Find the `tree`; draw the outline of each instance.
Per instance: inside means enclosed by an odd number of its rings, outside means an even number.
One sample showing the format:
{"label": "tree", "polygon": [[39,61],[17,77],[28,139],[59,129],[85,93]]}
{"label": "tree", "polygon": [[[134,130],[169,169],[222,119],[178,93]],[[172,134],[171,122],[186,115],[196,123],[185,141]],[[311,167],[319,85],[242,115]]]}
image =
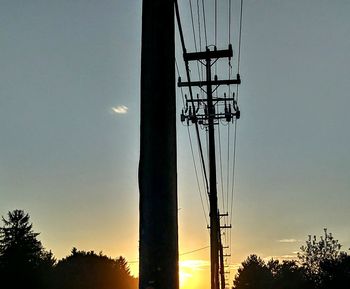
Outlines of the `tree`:
{"label": "tree", "polygon": [[112,259],[102,254],[103,253],[97,254],[92,251],[88,252],[83,251],[79,251],[75,248],[73,248],[71,255],[59,261],[55,267],[54,272],[54,278],[52,284],[52,289],[137,289],[137,279],[131,276],[129,268],[126,261],[122,256],[117,259]]}
{"label": "tree", "polygon": [[[343,268],[343,266],[349,266],[346,252],[340,252],[341,245],[338,240],[334,239],[333,235],[327,232],[326,227],[324,230],[324,235],[317,239],[317,237],[309,235],[306,245],[301,247],[301,253],[298,253],[298,257],[301,264],[306,271],[308,278],[314,283],[314,287],[319,288],[337,288],[333,286],[329,287],[329,284],[340,278],[341,280],[349,278],[348,272],[350,272],[350,268]],[[344,274],[341,276],[342,269]]]}
{"label": "tree", "polygon": [[32,226],[29,222],[29,215],[24,213],[22,210],[15,210],[8,213],[8,218],[1,217],[5,226],[0,227],[0,274],[2,283],[5,288],[40,288],[45,286],[44,281],[46,276],[45,271],[52,267],[54,260],[51,252],[46,252],[41,243],[37,238],[40,233],[33,232]]}
{"label": "tree", "polygon": [[323,289],[333,288],[331,289],[342,289],[349,288],[350,282],[350,256],[343,252],[342,251],[336,260],[327,260],[321,263],[320,268],[321,266],[322,278],[322,282],[320,287]]}
{"label": "tree", "polygon": [[341,246],[338,240],[334,239],[331,233],[328,233],[326,227],[324,230],[324,236],[320,236],[319,241],[316,236],[311,237],[310,234],[307,241],[306,240],[306,245],[304,245],[300,248],[302,253],[298,253],[298,257],[301,263],[307,270],[309,274],[316,274],[320,273],[320,264],[327,260],[331,261],[332,260],[336,260],[340,253]]}
{"label": "tree", "polygon": [[280,289],[303,289],[310,288],[310,284],[311,285],[306,276],[304,268],[298,266],[297,262],[293,260],[289,261],[290,260],[283,260],[282,263],[273,260],[268,262],[267,266],[269,267],[272,272],[274,278],[273,284],[273,288]]}
{"label": "tree", "polygon": [[234,280],[234,284],[233,289],[271,289],[273,282],[273,276],[271,270],[269,269],[261,258],[255,255],[251,255],[242,263],[242,267],[239,268]]}

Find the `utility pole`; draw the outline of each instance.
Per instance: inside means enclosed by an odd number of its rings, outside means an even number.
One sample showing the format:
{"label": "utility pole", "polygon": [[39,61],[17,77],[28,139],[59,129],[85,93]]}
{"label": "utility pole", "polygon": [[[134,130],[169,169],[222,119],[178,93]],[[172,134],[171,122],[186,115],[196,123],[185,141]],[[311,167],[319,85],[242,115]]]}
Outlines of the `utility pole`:
{"label": "utility pole", "polygon": [[[219,125],[219,120],[225,120],[229,122],[240,117],[240,112],[234,97],[213,97],[213,90],[215,90],[221,85],[241,84],[239,73],[236,79],[222,80],[218,80],[217,75],[212,79],[211,69],[214,62],[220,58],[230,58],[234,55],[230,44],[228,50],[217,50],[216,47],[212,51],[207,47],[205,52],[185,53],[183,54],[185,62],[193,61],[197,61],[206,67],[206,81],[198,81],[182,82],[179,77],[178,87],[202,87],[206,88],[206,98],[186,99],[186,106],[181,115],[181,120],[186,121],[188,125],[192,122],[205,126],[208,131],[209,155],[209,182],[210,224],[210,237],[211,279],[211,289],[225,289],[224,275],[223,248],[221,242],[221,236],[220,215],[218,208],[217,189],[216,164],[215,151],[215,125]],[[220,113],[217,109],[219,103],[223,105],[224,111]]]}
{"label": "utility pole", "polygon": [[139,234],[140,238],[139,257],[140,261],[139,270],[139,289],[178,289],[179,285],[178,268],[178,245],[177,192],[176,127],[175,81],[174,4],[174,0],[143,0],[142,15],[141,83],[140,161],[139,165],[140,219]]}

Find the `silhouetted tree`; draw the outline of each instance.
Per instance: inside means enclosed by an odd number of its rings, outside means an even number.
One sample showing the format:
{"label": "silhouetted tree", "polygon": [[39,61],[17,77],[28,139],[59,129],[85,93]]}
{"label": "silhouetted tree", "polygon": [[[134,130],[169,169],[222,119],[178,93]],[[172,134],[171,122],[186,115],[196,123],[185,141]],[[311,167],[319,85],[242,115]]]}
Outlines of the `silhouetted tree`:
{"label": "silhouetted tree", "polygon": [[1,217],[5,226],[0,227],[0,275],[2,284],[1,288],[24,288],[28,289],[33,288],[45,288],[49,272],[55,262],[51,252],[46,252],[41,243],[37,238],[40,233],[33,232],[32,226],[29,222],[29,215],[20,210],[15,210],[8,213],[8,218]]}
{"label": "silhouetted tree", "polygon": [[273,275],[271,271],[267,266],[263,260],[259,257],[255,255],[251,255],[242,263],[242,267],[239,268],[234,280],[234,284],[233,289],[271,289],[273,284]]}
{"label": "silhouetted tree", "polygon": [[328,261],[336,260],[340,253],[341,246],[338,240],[334,239],[331,233],[328,233],[326,227],[324,230],[324,236],[320,236],[319,241],[316,236],[311,237],[311,235],[309,235],[305,245],[301,246],[301,253],[298,253],[298,257],[302,265],[307,269],[310,274],[318,274],[320,271],[320,264],[325,261],[330,260]]}
{"label": "silhouetted tree", "polygon": [[309,235],[305,245],[301,247],[301,251],[298,255],[299,261],[305,270],[309,280],[313,282],[315,288],[322,288],[323,286],[324,280],[328,278],[326,273],[323,268],[322,264],[336,264],[338,261],[338,259],[341,255],[341,246],[338,240],[334,239],[333,235],[327,232],[326,227],[324,230],[324,236],[320,236],[319,240],[316,236]]}
{"label": "silhouetted tree", "polygon": [[279,261],[270,260],[267,265],[271,271],[273,275],[273,289],[304,289],[311,288],[312,284],[308,281],[306,273],[303,267],[299,267],[296,261],[292,260],[291,261],[287,260],[283,260],[281,264]]}
{"label": "silhouetted tree", "polygon": [[92,251],[88,252],[83,251],[79,251],[75,248],[73,248],[71,255],[59,261],[55,267],[54,272],[54,276],[52,284],[52,288],[57,289],[137,289],[137,279],[131,276],[129,268],[125,259],[121,257],[115,260],[106,256],[101,253],[97,254]]}
{"label": "silhouetted tree", "polygon": [[326,289],[330,288],[335,289],[346,289],[350,287],[350,256],[343,252],[334,260],[330,259],[324,261],[320,263],[321,279],[322,281],[320,286],[322,289]]}

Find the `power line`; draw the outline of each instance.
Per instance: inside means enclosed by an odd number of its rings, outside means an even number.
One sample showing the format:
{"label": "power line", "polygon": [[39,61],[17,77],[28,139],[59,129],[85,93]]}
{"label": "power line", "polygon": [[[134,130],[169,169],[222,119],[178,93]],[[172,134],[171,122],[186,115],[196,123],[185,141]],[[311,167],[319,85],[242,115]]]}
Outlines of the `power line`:
{"label": "power line", "polygon": [[206,46],[208,46],[207,35],[206,20],[206,16],[205,9],[204,0],[202,0],[203,16],[204,26],[205,38]]}
{"label": "power line", "polygon": [[217,46],[217,0],[215,0],[214,9],[214,15],[215,13],[214,19],[215,17],[214,23],[215,39],[215,46]]}
{"label": "power line", "polygon": [[[208,193],[209,189],[208,180],[206,170],[203,153],[200,137],[199,132],[198,124],[196,123],[195,122],[196,134],[199,147],[201,161],[202,163],[203,171],[205,179],[205,183],[207,191]],[[179,30],[181,41],[183,52],[184,53],[186,53],[186,49],[184,39],[182,28],[179,11],[178,4],[177,0],[174,1],[175,7],[175,11]],[[185,61],[186,71],[187,81],[190,82],[190,72],[188,62],[189,61]],[[193,100],[193,94],[191,86],[189,89],[191,101],[194,101]],[[192,106],[194,113],[195,114],[196,114],[195,109],[193,102],[192,102]]]}
{"label": "power line", "polygon": [[198,51],[197,46],[196,35],[195,31],[194,20],[193,13],[192,4],[191,0],[189,0],[190,9],[191,21],[192,25],[192,29],[193,33],[194,41],[195,50]]}
{"label": "power line", "polygon": [[239,45],[238,52],[238,60],[237,64],[238,68],[238,74],[240,71],[240,65],[241,49],[241,44],[242,32],[242,28],[243,12],[243,0],[241,0],[240,5],[240,17],[239,34],[239,42],[238,47]]}
{"label": "power line", "polygon": [[[206,246],[196,249],[182,253],[179,254],[179,256],[181,256],[191,254],[196,252],[201,251],[210,247],[208,244],[207,246]],[[139,263],[139,260],[135,260],[131,261],[127,261],[128,264],[137,263]]]}
{"label": "power line", "polygon": [[211,246],[207,245],[209,246],[201,247],[201,248],[190,251],[183,253],[179,254],[179,256],[181,256],[194,253],[208,248]]}
{"label": "power line", "polygon": [[[190,145],[190,146],[192,157],[195,173],[197,184],[199,194],[203,212],[207,227],[208,225],[207,215],[204,206],[203,198],[202,197],[202,193],[198,176],[198,173],[195,159],[193,149],[192,141],[191,136],[189,131],[189,127],[187,127],[188,134]],[[185,105],[184,95],[182,86],[180,89],[182,97],[183,105]],[[178,76],[180,76],[179,68],[177,62],[175,58],[175,60],[176,68]],[[208,203],[207,201],[207,205],[208,207]]]}

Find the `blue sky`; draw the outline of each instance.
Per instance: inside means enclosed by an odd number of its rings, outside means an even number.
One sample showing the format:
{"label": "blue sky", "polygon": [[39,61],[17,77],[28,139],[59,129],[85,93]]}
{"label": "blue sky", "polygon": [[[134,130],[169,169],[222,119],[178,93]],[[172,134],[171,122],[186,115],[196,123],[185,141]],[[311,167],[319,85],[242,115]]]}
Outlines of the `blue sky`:
{"label": "blue sky", "polygon": [[[139,148],[139,103],[141,12],[141,1],[96,0],[54,1],[33,0],[29,1],[1,0],[0,5],[0,34],[1,42],[0,65],[0,215],[18,207],[30,213],[36,230],[41,232],[41,241],[60,258],[67,255],[73,246],[88,250],[102,251],[112,256],[124,255],[131,261],[138,257],[138,199],[137,172]],[[242,114],[238,127],[237,165],[233,225],[233,263],[238,263],[253,251],[263,257],[290,255],[298,249],[309,234],[321,234],[325,226],[348,248],[350,244],[350,235],[348,227],[350,195],[349,114],[350,21],[348,16],[350,2],[338,0],[284,1],[280,0],[264,1],[245,0],[244,7],[241,70],[242,82],[239,101]],[[209,241],[196,187],[186,128],[178,120],[178,161],[180,240],[180,250],[187,251],[208,245]],[[193,46],[187,1],[179,1],[184,23],[186,42],[190,50]],[[128,108],[125,114],[117,113],[112,109],[122,105]],[[188,258],[207,260],[207,251]],[[213,11],[208,1],[208,16]],[[218,39],[227,47],[224,37]],[[178,101],[180,109],[180,95],[178,90]]]}

